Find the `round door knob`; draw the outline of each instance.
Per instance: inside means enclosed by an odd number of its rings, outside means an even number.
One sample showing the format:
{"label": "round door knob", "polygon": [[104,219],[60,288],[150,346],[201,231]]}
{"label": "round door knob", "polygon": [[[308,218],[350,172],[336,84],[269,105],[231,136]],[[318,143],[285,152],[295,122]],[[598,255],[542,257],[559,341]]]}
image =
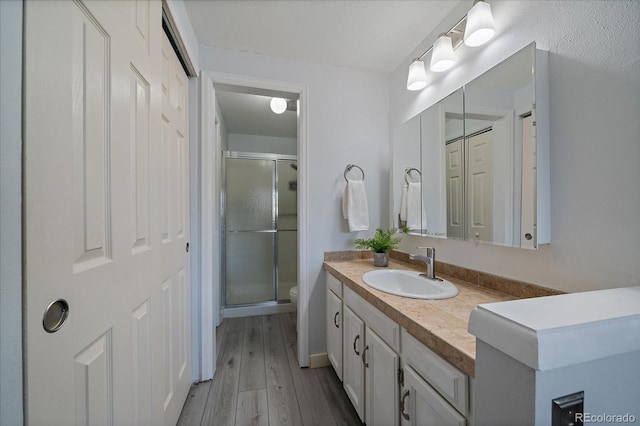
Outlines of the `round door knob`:
{"label": "round door knob", "polygon": [[480,235],[479,233],[478,233],[476,233],[474,234],[477,239]]}
{"label": "round door knob", "polygon": [[67,320],[69,312],[69,306],[65,299],[59,299],[50,303],[45,310],[43,317],[43,328],[49,333],[53,333],[59,330]]}
{"label": "round door knob", "polygon": [[526,233],[525,235],[525,239],[527,240],[531,240],[532,239],[532,235],[530,233]]}

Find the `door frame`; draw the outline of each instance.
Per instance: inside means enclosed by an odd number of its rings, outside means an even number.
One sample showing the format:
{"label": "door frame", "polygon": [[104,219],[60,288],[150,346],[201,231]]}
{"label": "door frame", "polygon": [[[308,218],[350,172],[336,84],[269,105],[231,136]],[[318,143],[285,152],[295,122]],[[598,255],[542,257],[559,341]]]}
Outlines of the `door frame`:
{"label": "door frame", "polygon": [[[298,323],[298,362],[301,367],[309,366],[309,338],[308,325],[309,321],[308,302],[309,298],[308,257],[308,162],[307,123],[308,87],[304,84],[202,70],[200,76],[201,91],[200,166],[201,237],[201,279],[200,326],[201,331],[200,353],[202,358],[200,380],[212,379],[215,372],[215,332],[207,332],[206,324],[218,324],[221,319],[220,293],[221,289],[220,266],[221,241],[219,237],[221,218],[220,196],[221,192],[221,177],[218,171],[221,164],[221,142],[216,130],[215,92],[214,84],[244,87],[264,92],[273,96],[278,92],[297,93],[299,98],[297,147],[299,171],[298,178],[298,287],[299,295],[297,319]],[[210,263],[203,260],[210,259]]]}

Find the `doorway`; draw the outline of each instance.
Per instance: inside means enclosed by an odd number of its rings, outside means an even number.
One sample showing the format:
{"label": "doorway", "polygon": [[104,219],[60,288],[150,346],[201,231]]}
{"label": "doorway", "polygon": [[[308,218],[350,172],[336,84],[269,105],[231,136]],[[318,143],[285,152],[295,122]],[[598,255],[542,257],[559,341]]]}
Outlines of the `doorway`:
{"label": "doorway", "polygon": [[306,213],[309,205],[306,173],[308,160],[307,137],[307,114],[308,95],[306,86],[302,84],[208,71],[203,71],[201,78],[202,135],[196,162],[202,177],[199,193],[201,204],[201,228],[199,245],[202,259],[199,265],[201,275],[198,330],[201,365],[201,381],[212,378],[216,369],[216,328],[230,311],[225,312],[222,294],[222,239],[221,235],[223,206],[221,196],[223,188],[221,167],[223,163],[223,152],[230,150],[227,125],[219,104],[218,94],[227,91],[256,94],[272,97],[288,97],[296,100],[297,146],[298,170],[297,181],[298,263],[297,267],[298,307],[296,315],[298,328],[297,351],[299,366],[304,367],[309,366],[308,299],[309,274],[308,255],[308,219]]}
{"label": "doorway", "polygon": [[218,124],[223,154],[221,160],[221,251],[221,281],[220,298],[224,317],[233,317],[295,311],[290,299],[290,290],[297,285],[298,268],[297,151],[297,94],[280,94],[284,108],[279,110],[272,109],[273,96],[255,93],[248,88],[217,87]]}

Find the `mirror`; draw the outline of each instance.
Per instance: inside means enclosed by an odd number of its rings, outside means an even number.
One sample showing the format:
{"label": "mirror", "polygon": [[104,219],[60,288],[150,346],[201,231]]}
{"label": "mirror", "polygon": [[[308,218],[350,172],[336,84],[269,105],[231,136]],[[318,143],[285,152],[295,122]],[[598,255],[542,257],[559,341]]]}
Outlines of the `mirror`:
{"label": "mirror", "polygon": [[[423,225],[423,235],[445,238],[462,238],[464,234],[456,232],[455,226],[462,223],[464,212],[461,205],[451,207],[450,194],[457,194],[463,191],[463,185],[462,174],[452,176],[447,166],[462,168],[462,156],[457,160],[453,157],[456,153],[448,153],[445,141],[452,141],[464,137],[464,125],[463,90],[459,89],[420,114],[422,155],[421,162],[423,170],[423,191],[424,207],[426,212]],[[454,225],[450,230],[449,223]]]}
{"label": "mirror", "polygon": [[[393,227],[412,233],[420,233],[422,228],[422,192],[420,188],[421,148],[420,139],[421,129],[420,116],[418,115],[396,128],[393,135],[393,162],[392,166],[393,174],[392,184],[393,188]],[[407,211],[407,198],[409,184],[411,184],[412,196],[417,194],[413,191],[418,184],[417,197],[412,197],[412,201],[416,206]],[[407,217],[407,212],[411,213],[411,217]]]}
{"label": "mirror", "polygon": [[471,82],[465,85],[464,145],[466,169],[466,224],[467,239],[509,246],[535,248],[535,224],[536,174],[533,89],[533,67],[536,49],[531,45],[515,54]]}
{"label": "mirror", "polygon": [[[482,75],[397,128],[394,133],[393,158],[393,209],[394,225],[410,233],[437,237],[478,241],[501,245],[536,249],[539,242],[537,219],[541,203],[547,205],[537,183],[541,181],[540,170],[548,174],[548,156],[539,154],[546,145],[537,144],[536,131],[535,90],[536,43],[532,43]],[[422,188],[419,198],[415,194],[415,187]]]}

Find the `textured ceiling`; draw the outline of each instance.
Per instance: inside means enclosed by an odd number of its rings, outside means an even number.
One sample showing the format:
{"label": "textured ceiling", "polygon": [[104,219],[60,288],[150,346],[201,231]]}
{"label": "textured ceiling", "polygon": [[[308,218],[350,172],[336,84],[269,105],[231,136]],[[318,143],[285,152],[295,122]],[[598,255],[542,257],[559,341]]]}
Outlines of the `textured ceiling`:
{"label": "textured ceiling", "polygon": [[286,111],[282,114],[273,113],[269,105],[272,98],[265,96],[221,90],[216,90],[216,96],[228,133],[295,138],[297,137],[297,111]]}
{"label": "textured ceiling", "polygon": [[394,70],[461,0],[395,1],[372,1],[366,0],[336,1],[300,0],[296,1],[242,0],[225,1],[213,0],[185,0],[185,4],[199,43],[204,45],[263,54],[276,57],[302,60],[388,73]]}

